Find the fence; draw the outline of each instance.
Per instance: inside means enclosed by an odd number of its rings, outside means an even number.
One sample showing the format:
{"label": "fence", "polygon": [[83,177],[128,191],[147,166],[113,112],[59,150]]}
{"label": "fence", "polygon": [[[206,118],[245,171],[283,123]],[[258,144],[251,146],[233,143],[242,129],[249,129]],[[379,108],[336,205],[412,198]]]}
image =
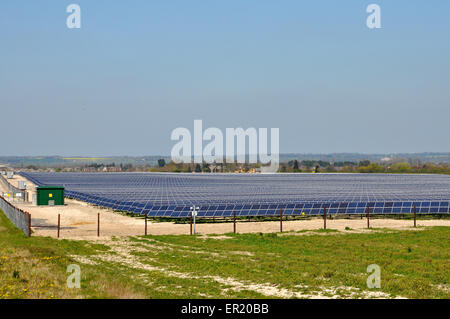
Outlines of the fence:
{"label": "fence", "polygon": [[11,204],[5,199],[0,195],[0,208],[14,225],[18,228],[22,230],[27,236],[31,236],[31,215],[28,213],[17,208]]}
{"label": "fence", "polygon": [[[28,195],[27,191],[21,190],[18,188],[12,185],[1,175],[0,176],[0,181],[4,182],[3,183],[9,190],[13,195],[14,199],[18,197],[25,201],[29,200],[27,199]],[[18,195],[19,194],[21,195]]]}

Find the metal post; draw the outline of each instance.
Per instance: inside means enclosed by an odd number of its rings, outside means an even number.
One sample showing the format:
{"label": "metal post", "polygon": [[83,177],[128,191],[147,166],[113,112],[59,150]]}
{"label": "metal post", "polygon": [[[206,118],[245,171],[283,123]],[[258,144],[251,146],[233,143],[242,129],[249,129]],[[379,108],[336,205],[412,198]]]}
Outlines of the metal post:
{"label": "metal post", "polygon": [[233,226],[234,234],[236,234],[236,213],[234,210],[233,215]]}
{"label": "metal post", "polygon": [[414,227],[416,227],[416,205],[414,205]]}
{"label": "metal post", "polygon": [[280,232],[283,232],[282,221],[283,211],[284,210],[280,209]]}
{"label": "metal post", "polygon": [[327,216],[326,205],[324,205],[324,227],[325,231],[326,229],[327,225],[326,227]]}
{"label": "metal post", "polygon": [[196,233],[196,213],[194,213],[193,224],[193,232],[195,236]]}
{"label": "metal post", "polygon": [[190,213],[190,235],[192,235],[192,221],[193,217],[192,219],[193,215],[192,217],[192,210]]}
{"label": "metal post", "polygon": [[145,236],[147,236],[147,214],[145,214]]}
{"label": "metal post", "polygon": [[367,227],[369,230],[370,226],[370,209],[371,208],[367,207]]}
{"label": "metal post", "polygon": [[60,238],[60,214],[58,214],[58,219],[57,234],[57,238]]}
{"label": "metal post", "polygon": [[98,213],[98,221],[97,234],[98,238],[100,235],[100,213]]}
{"label": "metal post", "polygon": [[192,217],[193,215],[193,232],[195,236],[196,233],[196,217],[199,209],[200,208],[196,206],[192,206],[190,207],[191,215]]}

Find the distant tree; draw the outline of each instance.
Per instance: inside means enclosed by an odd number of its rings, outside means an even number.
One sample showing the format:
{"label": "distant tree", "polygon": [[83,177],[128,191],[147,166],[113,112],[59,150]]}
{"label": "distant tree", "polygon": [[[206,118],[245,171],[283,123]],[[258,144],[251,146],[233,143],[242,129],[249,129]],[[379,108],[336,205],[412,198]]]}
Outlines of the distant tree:
{"label": "distant tree", "polygon": [[384,171],[384,167],[381,166],[375,163],[370,163],[369,165],[365,166],[361,166],[358,168],[358,172],[363,173],[380,173]]}
{"label": "distant tree", "polygon": [[306,160],[302,161],[302,164],[307,167],[309,168],[314,166],[315,162],[310,160]]}
{"label": "distant tree", "polygon": [[326,167],[330,166],[330,163],[325,161],[319,160],[318,163],[319,166],[322,167]]}
{"label": "distant tree", "polygon": [[120,164],[121,170],[126,171],[128,171],[132,169],[133,165],[129,163],[130,164],[124,164],[126,165]]}
{"label": "distant tree", "polygon": [[163,159],[158,159],[158,166],[160,167],[164,167],[166,164],[165,160]]}
{"label": "distant tree", "polygon": [[195,172],[198,173],[202,171],[201,168],[200,164],[197,163],[195,167]]}
{"label": "distant tree", "polygon": [[333,166],[337,167],[341,167],[348,166],[357,165],[357,163],[356,162],[348,161],[344,161],[340,162],[335,162]]}
{"label": "distant tree", "polygon": [[293,166],[293,170],[295,171],[299,170],[299,164],[297,160],[294,160]]}
{"label": "distant tree", "polygon": [[370,161],[368,160],[363,160],[359,162],[359,166],[368,166],[370,165]]}
{"label": "distant tree", "polygon": [[407,163],[396,163],[392,165],[391,171],[395,173],[407,173],[411,171],[411,164]]}

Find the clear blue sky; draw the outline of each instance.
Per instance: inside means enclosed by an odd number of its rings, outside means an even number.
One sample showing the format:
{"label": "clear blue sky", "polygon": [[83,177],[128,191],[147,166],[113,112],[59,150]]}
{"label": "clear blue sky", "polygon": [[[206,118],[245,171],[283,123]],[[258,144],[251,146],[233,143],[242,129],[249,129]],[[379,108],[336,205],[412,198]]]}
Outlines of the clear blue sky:
{"label": "clear blue sky", "polygon": [[[169,154],[174,143],[170,139],[171,130],[180,126],[192,129],[194,119],[203,119],[205,127],[280,127],[280,151],[302,153],[357,152],[369,153],[450,151],[450,0],[422,1],[408,0],[378,1],[221,0],[96,1],[46,1],[1,0],[0,8],[0,105],[2,140],[0,155],[144,155]],[[371,3],[380,4],[382,11],[382,29],[372,31],[366,27],[366,6]],[[82,29],[67,30],[65,8],[71,3],[80,4],[82,11]]]}

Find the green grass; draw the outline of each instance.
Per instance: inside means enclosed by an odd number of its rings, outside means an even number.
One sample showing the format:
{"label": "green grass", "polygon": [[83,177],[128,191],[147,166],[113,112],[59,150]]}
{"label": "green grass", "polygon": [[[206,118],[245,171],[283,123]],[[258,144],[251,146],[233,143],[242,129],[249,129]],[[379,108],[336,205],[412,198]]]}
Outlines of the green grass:
{"label": "green grass", "polygon": [[[382,292],[392,297],[400,296],[411,298],[449,298],[450,270],[449,227],[422,228],[416,231],[396,231],[385,229],[374,229],[366,233],[349,233],[330,230],[261,234],[229,234],[225,236],[145,236],[125,239],[117,238],[103,242],[74,241],[40,237],[27,238],[22,232],[14,228],[4,215],[0,214],[0,298],[259,298],[276,297],[277,293],[267,293],[267,287],[292,293],[291,297],[314,295],[348,297],[368,297],[368,292]],[[67,269],[68,264],[79,264],[82,271],[81,289],[66,289]],[[366,285],[367,276],[366,269],[369,264],[378,264],[381,269],[381,289],[368,289]]]}
{"label": "green grass", "polygon": [[[58,240],[46,237],[26,237],[23,232],[14,227],[1,210],[0,212],[0,298],[110,298],[135,295],[134,288],[115,281],[110,282],[111,276],[105,275],[99,267],[82,266],[82,289],[68,289],[66,284],[67,276],[66,270],[68,265],[76,263],[69,255],[73,254],[86,256],[110,249],[103,245],[81,241]],[[121,293],[116,295],[118,283],[120,286]]]}

